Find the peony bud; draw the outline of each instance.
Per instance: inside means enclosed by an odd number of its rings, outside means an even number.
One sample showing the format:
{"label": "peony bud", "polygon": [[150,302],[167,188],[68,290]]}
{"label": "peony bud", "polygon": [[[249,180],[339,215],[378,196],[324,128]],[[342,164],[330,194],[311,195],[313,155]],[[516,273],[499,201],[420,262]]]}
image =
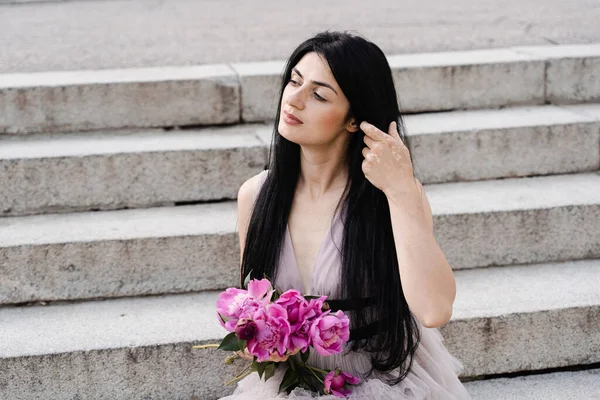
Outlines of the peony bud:
{"label": "peony bud", "polygon": [[234,363],[235,358],[237,358],[237,355],[232,355],[234,356],[229,356],[224,360],[224,364],[225,364],[229,365]]}
{"label": "peony bud", "polygon": [[239,319],[236,325],[235,332],[237,337],[242,340],[249,340],[254,338],[258,332],[258,328],[255,322],[245,318],[241,318],[243,319]]}
{"label": "peony bud", "polygon": [[332,394],[338,397],[344,397],[348,396],[352,391],[346,387],[347,384],[356,385],[360,383],[360,379],[351,375],[351,374],[336,369],[331,371],[325,376],[324,383],[324,390],[325,394]]}

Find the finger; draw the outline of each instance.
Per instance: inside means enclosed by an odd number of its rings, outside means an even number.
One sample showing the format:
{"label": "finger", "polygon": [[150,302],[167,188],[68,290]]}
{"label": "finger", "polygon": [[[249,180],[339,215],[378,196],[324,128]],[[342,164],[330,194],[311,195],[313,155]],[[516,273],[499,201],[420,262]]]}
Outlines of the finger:
{"label": "finger", "polygon": [[363,147],[362,154],[365,159],[366,159],[368,154],[369,154],[371,150],[367,147],[365,147],[364,149]]}
{"label": "finger", "polygon": [[376,143],[377,142],[368,136],[366,134],[363,139],[364,143],[370,148],[372,148]]}
{"label": "finger", "polygon": [[370,166],[367,160],[363,160],[362,164],[361,165],[361,169],[366,178],[366,176],[370,171]]}
{"label": "finger", "polygon": [[374,140],[384,140],[386,135],[386,134],[373,125],[364,121],[360,123],[360,126],[361,130],[368,136]]}
{"label": "finger", "polygon": [[389,126],[388,131],[389,135],[396,139],[401,140],[398,129],[397,123],[396,121],[392,121]]}

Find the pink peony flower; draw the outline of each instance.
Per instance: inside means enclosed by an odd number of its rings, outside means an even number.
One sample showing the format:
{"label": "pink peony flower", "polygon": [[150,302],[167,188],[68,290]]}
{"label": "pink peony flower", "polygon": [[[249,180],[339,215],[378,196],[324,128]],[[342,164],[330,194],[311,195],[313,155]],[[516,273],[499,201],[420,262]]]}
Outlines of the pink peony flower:
{"label": "pink peony flower", "polygon": [[348,317],[339,309],[335,314],[331,314],[329,310],[314,320],[310,328],[310,334],[312,345],[320,355],[327,356],[342,352],[343,346],[349,339],[350,334]]}
{"label": "pink peony flower", "polygon": [[312,343],[310,333],[310,329],[314,321],[323,314],[322,309],[323,303],[327,297],[323,296],[317,299],[313,299],[301,305],[298,310],[298,324],[296,324],[296,328],[292,333],[290,337],[290,351],[296,351],[300,350],[304,353]]}
{"label": "pink peony flower", "polygon": [[219,294],[217,302],[217,313],[220,324],[230,332],[234,332],[239,318],[245,318],[252,319],[253,314],[260,308],[265,306],[269,301],[272,294],[270,282],[266,279],[259,280],[253,279],[248,284],[248,290],[244,290],[235,288],[229,288]]}
{"label": "pink peony flower", "polygon": [[282,294],[274,303],[280,305],[286,309],[291,327],[293,333],[303,321],[300,318],[300,310],[301,306],[308,306],[308,301],[303,297],[301,293],[294,289],[290,289]]}
{"label": "pink peony flower", "polygon": [[237,337],[242,340],[249,340],[255,337],[257,333],[258,329],[257,325],[254,321],[244,318],[238,320],[236,325],[235,332]]}
{"label": "pink peony flower", "polygon": [[354,385],[360,383],[360,379],[348,373],[340,371],[341,370],[337,369],[333,370],[326,375],[324,380],[325,394],[333,394],[338,397],[344,397],[348,396],[351,392],[351,390],[345,388],[346,383]]}
{"label": "pink peony flower", "polygon": [[278,356],[283,358],[286,354],[291,328],[288,320],[288,316],[285,308],[278,304],[271,303],[264,308],[259,308],[254,315],[254,321],[257,325],[258,331],[255,337],[247,341],[247,347],[249,352],[257,357],[257,362],[262,362]]}

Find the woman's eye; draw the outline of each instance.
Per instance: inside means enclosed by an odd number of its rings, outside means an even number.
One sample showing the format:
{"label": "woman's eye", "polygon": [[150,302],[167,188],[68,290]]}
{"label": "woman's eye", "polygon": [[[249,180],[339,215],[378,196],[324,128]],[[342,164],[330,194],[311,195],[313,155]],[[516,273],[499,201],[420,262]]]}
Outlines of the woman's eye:
{"label": "woman's eye", "polygon": [[325,101],[326,100],[317,93],[315,93],[315,97],[319,100],[321,101]]}
{"label": "woman's eye", "polygon": [[294,80],[290,79],[290,82],[295,85],[296,85],[298,84],[299,83]]}

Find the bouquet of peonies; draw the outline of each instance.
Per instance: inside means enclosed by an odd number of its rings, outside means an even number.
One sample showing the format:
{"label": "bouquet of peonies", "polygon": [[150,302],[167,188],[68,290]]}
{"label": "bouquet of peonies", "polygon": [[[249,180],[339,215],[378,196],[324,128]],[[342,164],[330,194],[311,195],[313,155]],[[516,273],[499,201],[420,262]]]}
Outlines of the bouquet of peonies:
{"label": "bouquet of peonies", "polygon": [[[296,290],[289,290],[281,294],[273,289],[269,279],[258,280],[254,279],[247,282],[248,290],[229,288],[220,294],[217,301],[217,315],[220,323],[229,333],[220,344],[198,346],[194,348],[207,348],[211,347],[236,352],[233,356],[227,357],[226,363],[230,363],[239,356],[239,352],[249,353],[253,357],[253,361],[246,369],[227,384],[234,382],[255,371],[266,380],[272,377],[278,365],[287,364],[288,368],[279,387],[279,391],[289,393],[298,386],[322,394],[333,394],[339,397],[344,397],[351,393],[346,384],[359,384],[359,379],[338,369],[329,372],[306,364],[312,347],[320,355],[327,356],[341,352],[345,343],[349,340],[349,319],[342,311],[332,312],[325,303],[326,297],[304,296]],[[299,352],[301,361],[291,357]]]}

